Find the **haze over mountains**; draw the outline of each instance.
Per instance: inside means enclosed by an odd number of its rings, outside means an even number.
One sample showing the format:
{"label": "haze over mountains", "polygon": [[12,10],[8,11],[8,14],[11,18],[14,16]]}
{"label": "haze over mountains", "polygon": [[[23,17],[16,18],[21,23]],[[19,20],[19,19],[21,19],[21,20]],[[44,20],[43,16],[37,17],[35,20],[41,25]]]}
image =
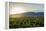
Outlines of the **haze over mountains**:
{"label": "haze over mountains", "polygon": [[44,16],[44,12],[35,12],[37,13],[33,12],[25,12],[27,13],[15,14],[9,16],[18,16],[16,15],[20,16],[18,15],[30,16]]}

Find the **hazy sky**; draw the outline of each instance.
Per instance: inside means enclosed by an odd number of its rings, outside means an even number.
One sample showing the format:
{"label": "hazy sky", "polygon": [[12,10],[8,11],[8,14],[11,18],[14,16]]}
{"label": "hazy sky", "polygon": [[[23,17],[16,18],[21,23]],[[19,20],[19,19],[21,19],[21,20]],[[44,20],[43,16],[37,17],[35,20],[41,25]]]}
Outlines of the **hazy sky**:
{"label": "hazy sky", "polygon": [[10,12],[13,8],[20,7],[24,9],[25,9],[26,12],[43,12],[44,10],[44,5],[43,4],[39,4],[31,3],[17,3],[13,2],[11,3],[10,1],[9,6],[9,7]]}

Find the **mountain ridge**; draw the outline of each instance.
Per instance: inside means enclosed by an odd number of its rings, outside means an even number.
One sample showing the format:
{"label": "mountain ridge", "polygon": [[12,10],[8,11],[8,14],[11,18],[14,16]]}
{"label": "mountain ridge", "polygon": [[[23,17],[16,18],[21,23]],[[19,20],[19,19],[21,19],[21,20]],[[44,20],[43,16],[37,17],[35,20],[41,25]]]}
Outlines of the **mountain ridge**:
{"label": "mountain ridge", "polygon": [[21,15],[30,16],[44,16],[44,12],[36,12],[38,13],[32,12],[27,12],[25,13],[18,14],[10,15],[11,16]]}

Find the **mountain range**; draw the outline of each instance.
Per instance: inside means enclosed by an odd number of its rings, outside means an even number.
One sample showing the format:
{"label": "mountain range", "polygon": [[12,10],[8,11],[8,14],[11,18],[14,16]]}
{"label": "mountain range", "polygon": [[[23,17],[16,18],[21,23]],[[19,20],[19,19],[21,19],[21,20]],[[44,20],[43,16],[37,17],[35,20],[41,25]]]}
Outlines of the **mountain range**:
{"label": "mountain range", "polygon": [[44,16],[44,12],[24,12],[26,13],[16,14],[10,16],[13,16],[21,15],[28,16]]}

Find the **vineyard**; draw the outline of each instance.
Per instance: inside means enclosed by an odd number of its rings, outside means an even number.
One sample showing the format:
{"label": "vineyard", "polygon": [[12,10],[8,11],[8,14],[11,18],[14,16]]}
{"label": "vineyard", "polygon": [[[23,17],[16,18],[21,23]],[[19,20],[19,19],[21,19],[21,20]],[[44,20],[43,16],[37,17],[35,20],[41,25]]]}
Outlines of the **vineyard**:
{"label": "vineyard", "polygon": [[9,17],[9,28],[25,28],[36,27],[43,27],[44,25],[44,16],[20,16],[22,17],[17,18],[19,17]]}

